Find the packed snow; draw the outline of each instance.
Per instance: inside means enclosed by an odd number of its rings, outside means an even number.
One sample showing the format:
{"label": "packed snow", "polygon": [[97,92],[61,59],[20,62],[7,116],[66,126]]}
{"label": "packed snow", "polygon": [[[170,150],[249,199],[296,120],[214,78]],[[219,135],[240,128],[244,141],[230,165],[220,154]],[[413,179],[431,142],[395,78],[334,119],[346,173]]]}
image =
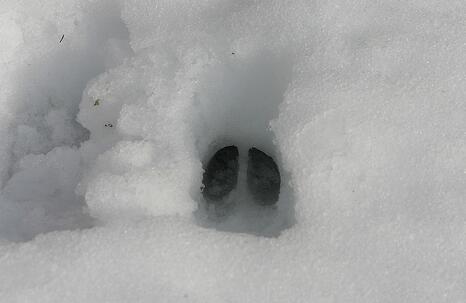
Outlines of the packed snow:
{"label": "packed snow", "polygon": [[[466,302],[466,1],[417,0],[413,1],[333,0],[125,0],[1,0],[0,5],[0,239],[0,302]],[[239,184],[234,199],[241,206],[220,220],[212,220],[203,206],[202,181],[205,166],[217,150],[230,144],[239,147]],[[244,190],[245,158],[253,146],[274,158],[281,176],[280,196],[274,208],[244,206],[248,197]]]}

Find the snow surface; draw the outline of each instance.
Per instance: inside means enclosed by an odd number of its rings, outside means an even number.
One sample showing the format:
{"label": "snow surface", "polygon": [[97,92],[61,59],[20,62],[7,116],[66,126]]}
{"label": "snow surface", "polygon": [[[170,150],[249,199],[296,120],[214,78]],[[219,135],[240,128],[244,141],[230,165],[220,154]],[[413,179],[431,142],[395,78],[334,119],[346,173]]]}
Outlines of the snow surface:
{"label": "snow surface", "polygon": [[[466,2],[427,0],[404,1],[214,0],[100,0],[0,1],[0,186],[0,302],[466,302],[466,18]],[[276,210],[241,209],[223,222],[209,222],[200,206],[203,165],[219,147],[236,144],[242,153],[253,145],[274,157],[281,171],[283,186]]]}

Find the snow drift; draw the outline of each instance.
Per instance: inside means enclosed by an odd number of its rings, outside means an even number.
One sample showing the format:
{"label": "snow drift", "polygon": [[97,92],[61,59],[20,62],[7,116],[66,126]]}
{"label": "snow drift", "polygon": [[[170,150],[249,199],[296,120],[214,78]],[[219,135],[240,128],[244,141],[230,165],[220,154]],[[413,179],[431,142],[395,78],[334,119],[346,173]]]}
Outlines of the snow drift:
{"label": "snow drift", "polygon": [[[466,203],[466,4],[460,1],[309,1],[151,0],[111,1],[7,1],[0,3],[1,78],[0,101],[0,168],[2,188],[0,198],[0,302],[392,302],[460,302],[466,300]],[[275,213],[246,209],[221,224],[207,221],[199,210],[203,165],[218,148],[233,143],[244,150],[254,146],[275,157],[282,176],[282,189]]]}

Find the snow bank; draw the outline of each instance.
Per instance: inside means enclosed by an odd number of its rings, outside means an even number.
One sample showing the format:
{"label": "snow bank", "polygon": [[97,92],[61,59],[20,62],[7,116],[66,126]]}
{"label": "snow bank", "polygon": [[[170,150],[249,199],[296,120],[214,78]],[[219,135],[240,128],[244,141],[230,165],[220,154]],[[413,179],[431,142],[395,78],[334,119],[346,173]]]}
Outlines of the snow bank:
{"label": "snow bank", "polygon": [[[0,4],[0,40],[6,41],[0,51],[2,88],[0,92],[0,171],[4,181],[0,198],[0,302],[310,302],[460,302],[466,300],[465,188],[466,180],[466,63],[465,6],[462,2],[418,1],[402,4],[395,1],[230,1],[140,0],[136,1],[48,1],[43,4],[7,1]],[[243,154],[253,145],[274,157],[281,171],[283,188],[275,212],[241,210],[221,224],[209,222],[203,217],[201,187],[203,165],[219,147],[235,143]]]}

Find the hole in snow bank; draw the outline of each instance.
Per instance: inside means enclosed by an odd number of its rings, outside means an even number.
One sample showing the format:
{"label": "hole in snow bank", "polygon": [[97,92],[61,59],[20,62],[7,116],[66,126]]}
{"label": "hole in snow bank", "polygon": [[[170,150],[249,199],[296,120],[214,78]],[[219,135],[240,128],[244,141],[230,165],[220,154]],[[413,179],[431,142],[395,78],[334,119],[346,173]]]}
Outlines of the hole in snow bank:
{"label": "hole in snow bank", "polygon": [[[288,85],[291,66],[286,60],[272,56],[261,54],[251,59],[228,59],[227,63],[215,67],[205,79],[196,97],[195,102],[198,111],[197,140],[198,149],[203,158],[205,173],[203,194],[199,194],[199,207],[195,214],[199,225],[229,232],[240,232],[272,237],[279,236],[281,231],[294,225],[294,200],[292,191],[288,184],[289,176],[280,166],[280,150],[273,142],[274,134],[270,128],[270,121],[278,116],[278,106],[282,102],[284,93]],[[221,203],[222,207],[212,207],[211,198],[205,193],[213,191],[206,179],[217,156],[220,148],[226,147],[231,148],[238,147],[237,177],[233,178],[233,172],[231,180],[237,178],[237,184],[233,187],[231,182],[218,192],[230,190]]]}
{"label": "hole in snow bank", "polygon": [[262,205],[273,205],[278,201],[280,190],[281,179],[278,167],[272,157],[269,156],[263,152],[253,147],[248,152],[247,184],[248,189],[257,204]]}
{"label": "hole in snow bank", "polygon": [[[239,154],[237,146],[227,146],[216,152],[213,157],[209,160],[204,172],[202,193],[208,208],[213,210],[215,216],[219,217],[228,215],[231,210],[235,207],[238,199],[231,199],[234,195],[234,191],[237,187],[239,166],[238,159]],[[255,204],[263,206],[269,206],[273,205],[278,201],[280,190],[280,184],[281,180],[279,170],[274,160],[263,152],[255,148],[251,148],[248,152],[247,173],[247,182],[240,182],[247,185],[247,191]]]}
{"label": "hole in snow bank", "polygon": [[229,146],[221,149],[215,153],[208,163],[203,176],[203,183],[204,187],[202,193],[207,203],[211,203],[217,205],[222,205],[232,190],[236,188],[238,177],[238,148],[235,146]]}

